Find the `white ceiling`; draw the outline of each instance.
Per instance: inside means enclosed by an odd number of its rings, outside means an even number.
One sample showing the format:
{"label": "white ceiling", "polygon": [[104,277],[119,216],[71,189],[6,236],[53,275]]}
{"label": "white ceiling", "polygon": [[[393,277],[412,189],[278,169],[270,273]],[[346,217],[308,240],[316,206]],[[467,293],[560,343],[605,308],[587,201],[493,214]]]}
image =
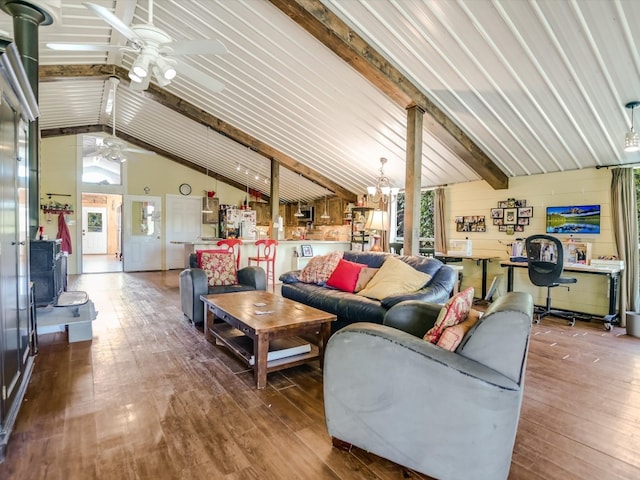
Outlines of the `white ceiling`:
{"label": "white ceiling", "polygon": [[[630,115],[623,104],[640,98],[640,56],[636,47],[640,42],[640,2],[630,0],[548,1],[428,0],[321,0],[328,7],[400,71],[459,126],[508,177],[545,173],[640,161],[638,154],[624,154],[622,146]],[[384,170],[394,186],[404,187],[407,111],[391,100],[336,55],[266,0],[155,0],[153,23],[176,39],[220,38],[230,54],[184,57],[189,64],[226,85],[225,90],[215,93],[179,74],[166,90],[290,157],[354,193],[363,193],[378,175],[379,157],[389,158]],[[121,84],[118,94],[116,127],[126,134],[245,185],[248,175],[236,169],[238,163],[267,178],[271,164],[265,157]],[[53,51],[45,47],[46,42],[88,43],[124,45],[124,38],[79,2],[62,0],[61,22],[40,28],[40,64],[117,64],[129,69],[133,58],[127,53]],[[41,129],[111,124],[103,113],[108,81],[92,78],[40,83]],[[454,152],[425,129],[423,133],[422,186],[428,187],[480,179]],[[327,190],[281,168],[281,199],[291,201],[322,196]],[[95,0],[129,23],[146,23],[147,1]],[[12,18],[1,13],[0,29],[12,32]],[[250,187],[269,193],[268,185],[249,179]]]}

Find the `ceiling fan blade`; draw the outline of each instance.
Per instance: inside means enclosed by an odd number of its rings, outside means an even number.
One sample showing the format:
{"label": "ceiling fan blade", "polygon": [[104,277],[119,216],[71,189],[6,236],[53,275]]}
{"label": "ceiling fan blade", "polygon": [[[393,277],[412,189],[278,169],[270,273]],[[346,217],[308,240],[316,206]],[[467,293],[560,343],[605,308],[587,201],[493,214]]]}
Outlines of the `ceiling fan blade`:
{"label": "ceiling fan blade", "polygon": [[54,50],[67,51],[115,51],[120,50],[124,47],[121,46],[100,44],[99,45],[93,44],[80,44],[58,43],[47,43],[46,46],[50,49]]}
{"label": "ceiling fan blade", "polygon": [[87,2],[82,3],[99,16],[126,37],[132,42],[139,42],[139,37],[132,29],[105,7]]}
{"label": "ceiling fan blade", "polygon": [[162,48],[167,47],[171,49],[171,51],[166,53],[173,55],[205,54],[226,54],[228,51],[224,44],[220,40],[214,39],[204,39],[200,40],[184,41],[166,43],[161,45]]}
{"label": "ceiling fan blade", "polygon": [[175,58],[176,62],[176,70],[178,75],[182,74],[191,80],[214,92],[222,91],[225,87],[223,83],[205,74],[193,67]]}

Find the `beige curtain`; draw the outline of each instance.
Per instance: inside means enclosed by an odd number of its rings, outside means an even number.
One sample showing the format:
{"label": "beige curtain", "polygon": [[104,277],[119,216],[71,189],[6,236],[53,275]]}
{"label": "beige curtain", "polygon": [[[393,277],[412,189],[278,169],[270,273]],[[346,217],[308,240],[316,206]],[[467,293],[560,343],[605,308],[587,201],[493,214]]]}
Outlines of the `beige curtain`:
{"label": "beige curtain", "polygon": [[640,306],[638,235],[637,204],[633,168],[618,168],[612,170],[611,193],[612,224],[614,241],[617,248],[619,258],[625,262],[625,269],[621,278],[621,305],[624,310],[620,312],[621,326],[626,326],[625,310],[637,312]]}
{"label": "beige curtain", "polygon": [[434,229],[435,243],[434,241],[435,252],[439,252],[446,253],[448,244],[446,236],[446,231],[445,208],[446,204],[445,191],[444,187],[435,188],[434,195]]}

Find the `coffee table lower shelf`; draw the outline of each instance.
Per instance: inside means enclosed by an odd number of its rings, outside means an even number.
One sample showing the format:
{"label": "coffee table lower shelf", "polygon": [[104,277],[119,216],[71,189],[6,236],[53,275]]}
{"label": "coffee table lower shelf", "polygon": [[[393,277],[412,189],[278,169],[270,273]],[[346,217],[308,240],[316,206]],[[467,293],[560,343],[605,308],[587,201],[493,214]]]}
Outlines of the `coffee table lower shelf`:
{"label": "coffee table lower shelf", "polygon": [[[226,323],[215,323],[209,329],[210,334],[244,362],[249,368],[255,368],[253,346],[253,339],[237,329]],[[302,353],[296,353],[267,361],[267,372],[272,372],[291,367],[308,362],[319,357],[319,348],[300,337],[296,336],[289,336],[273,339],[270,343],[269,353],[272,353],[272,344],[277,350],[290,349],[304,345],[310,345],[310,351]]]}

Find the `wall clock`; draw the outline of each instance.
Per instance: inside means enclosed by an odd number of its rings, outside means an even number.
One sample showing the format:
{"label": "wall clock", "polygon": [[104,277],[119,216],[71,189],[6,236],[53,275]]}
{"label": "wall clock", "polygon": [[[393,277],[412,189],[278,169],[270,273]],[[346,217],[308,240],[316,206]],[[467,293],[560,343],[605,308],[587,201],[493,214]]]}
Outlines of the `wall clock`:
{"label": "wall clock", "polygon": [[183,195],[188,195],[191,193],[192,189],[190,185],[186,183],[184,183],[179,186],[179,192]]}

